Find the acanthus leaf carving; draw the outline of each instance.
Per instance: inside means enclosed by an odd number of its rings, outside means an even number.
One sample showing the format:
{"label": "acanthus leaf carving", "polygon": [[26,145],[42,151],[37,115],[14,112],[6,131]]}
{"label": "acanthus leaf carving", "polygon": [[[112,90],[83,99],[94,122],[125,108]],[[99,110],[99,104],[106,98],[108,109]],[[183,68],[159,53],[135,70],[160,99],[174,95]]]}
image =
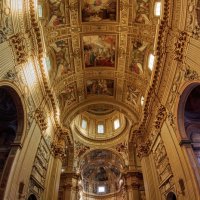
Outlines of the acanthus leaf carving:
{"label": "acanthus leaf carving", "polygon": [[147,139],[149,140],[147,140],[144,142],[140,143],[137,147],[137,156],[140,158],[147,156],[148,156],[148,155],[150,151],[151,144],[151,140]]}
{"label": "acanthus leaf carving", "polygon": [[186,80],[195,80],[199,79],[199,74],[194,70],[189,69],[191,68],[187,68],[185,72],[184,77]]}

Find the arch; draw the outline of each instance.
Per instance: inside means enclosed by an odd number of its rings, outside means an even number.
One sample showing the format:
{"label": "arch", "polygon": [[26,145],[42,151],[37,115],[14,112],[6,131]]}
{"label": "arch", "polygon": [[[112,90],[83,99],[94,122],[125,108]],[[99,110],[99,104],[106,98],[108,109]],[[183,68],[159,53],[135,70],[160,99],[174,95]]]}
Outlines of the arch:
{"label": "arch", "polygon": [[17,150],[22,147],[23,139],[24,141],[25,131],[25,125],[24,121],[25,117],[24,106],[23,102],[20,97],[18,88],[14,85],[9,83],[10,82],[0,82],[0,153],[0,166],[0,199],[3,198],[8,179],[11,171],[12,165],[14,161]]}
{"label": "arch", "polygon": [[175,194],[173,192],[169,192],[167,195],[167,198],[165,199],[170,200],[176,200],[177,199]]}
{"label": "arch", "polygon": [[98,196],[106,195],[112,193],[117,193],[121,189],[123,176],[122,172],[124,168],[124,163],[120,156],[118,155],[114,152],[110,150],[106,149],[93,149],[83,156],[81,161],[79,164],[80,170],[79,172],[81,176],[80,181],[80,185],[82,185],[83,191],[85,193],[90,194],[94,194]]}
{"label": "arch", "polygon": [[81,162],[84,158],[85,157],[91,153],[92,152],[98,150],[102,150],[109,151],[116,155],[119,159],[123,165],[124,169],[126,165],[124,160],[122,156],[119,152],[115,151],[111,148],[100,148],[102,149],[98,148],[93,148],[91,149],[90,149],[85,152],[79,157],[79,162],[78,160],[77,166],[80,167]]}
{"label": "arch", "polygon": [[70,109],[65,112],[65,116],[63,116],[63,118],[64,126],[65,124],[67,128],[68,126],[66,125],[71,123],[71,122],[75,117],[75,116],[81,112],[87,111],[88,107],[92,105],[99,104],[104,104],[112,106],[114,106],[115,109],[121,112],[130,120],[134,123],[138,122],[139,118],[140,117],[135,114],[138,113],[135,109],[136,108],[131,108],[125,104],[121,102],[115,101],[111,101],[110,98],[108,98],[104,97],[104,98],[97,100],[93,99],[87,100],[77,105],[71,106]]}
{"label": "arch", "polygon": [[36,196],[33,194],[31,194],[28,198],[28,200],[37,200]]}
{"label": "arch", "polygon": [[187,134],[185,130],[184,121],[185,110],[186,102],[188,98],[188,97],[194,88],[198,86],[199,84],[200,86],[200,83],[198,82],[194,82],[189,84],[185,86],[184,86],[180,92],[181,94],[180,98],[177,103],[178,103],[177,120],[178,118],[177,124],[178,122],[179,131],[181,135],[179,137],[184,140],[188,140],[189,139]]}

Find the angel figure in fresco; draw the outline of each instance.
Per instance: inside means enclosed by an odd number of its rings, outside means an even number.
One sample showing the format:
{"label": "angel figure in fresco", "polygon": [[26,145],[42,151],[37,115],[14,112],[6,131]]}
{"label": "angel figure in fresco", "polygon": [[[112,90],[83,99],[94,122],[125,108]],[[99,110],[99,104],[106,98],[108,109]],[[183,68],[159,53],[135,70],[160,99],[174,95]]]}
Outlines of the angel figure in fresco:
{"label": "angel figure in fresco", "polygon": [[137,3],[137,8],[135,21],[138,23],[150,24],[148,23],[150,23],[149,16],[149,4],[148,0],[138,0]]}
{"label": "angel figure in fresco", "polygon": [[56,74],[55,78],[57,79],[59,77],[64,74],[66,74],[72,71],[71,68],[71,66],[69,60],[69,55],[67,45],[67,41],[61,40],[62,41],[58,41],[50,45],[53,47],[56,57],[56,61],[57,67]]}
{"label": "angel figure in fresco", "polygon": [[63,0],[49,0],[50,4],[49,7],[50,5],[50,14],[51,16],[49,21],[48,26],[56,26],[62,24],[66,23],[65,22],[65,4],[61,1]]}
{"label": "angel figure in fresco", "polygon": [[144,60],[145,50],[148,44],[149,43],[145,42],[142,41],[137,40],[132,42],[132,50],[131,54],[130,63],[129,67],[131,71],[137,74],[142,74],[143,72],[143,64]]}

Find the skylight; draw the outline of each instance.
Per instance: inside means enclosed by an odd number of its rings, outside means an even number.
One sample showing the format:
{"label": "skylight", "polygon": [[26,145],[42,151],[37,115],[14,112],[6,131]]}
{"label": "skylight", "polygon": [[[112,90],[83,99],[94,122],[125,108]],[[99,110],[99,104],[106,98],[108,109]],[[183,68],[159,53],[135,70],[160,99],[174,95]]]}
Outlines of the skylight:
{"label": "skylight", "polygon": [[102,124],[98,124],[98,128],[97,132],[101,134],[105,133],[104,132],[104,125]]}
{"label": "skylight", "polygon": [[120,127],[120,123],[119,119],[115,119],[117,120],[114,120],[114,128],[115,130],[119,128]]}
{"label": "skylight", "polygon": [[160,16],[161,14],[161,2],[156,2],[155,5],[154,12],[155,16]]}
{"label": "skylight", "polygon": [[149,59],[148,66],[151,71],[152,71],[154,66],[154,60],[155,58],[153,54],[151,54],[149,55]]}

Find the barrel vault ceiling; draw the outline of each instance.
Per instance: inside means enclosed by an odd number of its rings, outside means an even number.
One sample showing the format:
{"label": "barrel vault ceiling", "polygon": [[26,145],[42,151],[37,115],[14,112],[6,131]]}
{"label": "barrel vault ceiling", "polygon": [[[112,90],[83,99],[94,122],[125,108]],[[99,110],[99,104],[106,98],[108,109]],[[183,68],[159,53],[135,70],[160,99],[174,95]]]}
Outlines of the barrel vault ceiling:
{"label": "barrel vault ceiling", "polygon": [[43,15],[40,20],[43,31],[47,60],[46,60],[50,83],[52,88],[55,92],[59,103],[61,121],[66,127],[77,114],[97,106],[100,109],[114,109],[124,113],[133,125],[137,125],[141,117],[142,109],[141,100],[145,95],[150,83],[151,75],[151,71],[148,67],[148,62],[149,54],[153,52],[154,39],[156,32],[156,27],[159,19],[154,15],[154,0],[50,0],[43,1],[41,0],[37,3],[43,7]]}

